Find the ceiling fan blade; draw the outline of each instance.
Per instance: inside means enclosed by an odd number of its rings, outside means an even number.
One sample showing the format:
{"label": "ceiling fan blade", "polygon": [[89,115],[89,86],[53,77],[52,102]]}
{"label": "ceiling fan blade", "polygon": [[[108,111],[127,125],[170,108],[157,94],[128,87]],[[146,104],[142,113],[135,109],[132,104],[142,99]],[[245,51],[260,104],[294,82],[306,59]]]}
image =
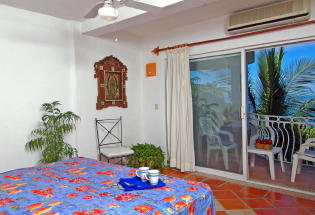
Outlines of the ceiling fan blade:
{"label": "ceiling fan blade", "polygon": [[104,4],[105,3],[101,2],[97,4],[83,17],[88,18],[95,18],[98,14],[99,7],[100,9]]}

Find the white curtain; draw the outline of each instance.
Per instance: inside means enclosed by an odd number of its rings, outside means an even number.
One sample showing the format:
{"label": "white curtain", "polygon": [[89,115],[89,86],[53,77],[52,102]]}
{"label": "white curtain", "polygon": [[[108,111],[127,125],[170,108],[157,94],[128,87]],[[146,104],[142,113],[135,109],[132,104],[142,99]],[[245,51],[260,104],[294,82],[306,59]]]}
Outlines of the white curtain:
{"label": "white curtain", "polygon": [[175,167],[183,171],[195,171],[195,165],[194,146],[193,137],[193,123],[192,100],[190,77],[189,60],[189,47],[183,47],[167,51],[167,65],[166,86],[167,108],[167,141],[168,154],[170,161],[170,166]]}

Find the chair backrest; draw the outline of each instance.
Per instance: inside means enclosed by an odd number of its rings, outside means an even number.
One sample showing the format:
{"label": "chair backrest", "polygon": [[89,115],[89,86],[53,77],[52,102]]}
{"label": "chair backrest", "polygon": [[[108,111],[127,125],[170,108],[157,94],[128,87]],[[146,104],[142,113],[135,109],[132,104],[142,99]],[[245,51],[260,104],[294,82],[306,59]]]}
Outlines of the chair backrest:
{"label": "chair backrest", "polygon": [[[253,142],[254,138],[256,141],[256,138],[265,139],[271,139],[274,146],[275,144],[276,146],[275,139],[275,132],[271,126],[269,125],[268,121],[264,120],[251,120],[252,125],[254,126],[257,133],[253,134],[250,139],[250,144],[254,144]],[[253,137],[254,136],[256,137]]]}
{"label": "chair backrest", "polygon": [[100,150],[102,146],[113,145],[120,144],[121,147],[122,145],[122,117],[121,117],[117,119],[95,119],[96,136],[97,144],[99,155],[100,157]]}

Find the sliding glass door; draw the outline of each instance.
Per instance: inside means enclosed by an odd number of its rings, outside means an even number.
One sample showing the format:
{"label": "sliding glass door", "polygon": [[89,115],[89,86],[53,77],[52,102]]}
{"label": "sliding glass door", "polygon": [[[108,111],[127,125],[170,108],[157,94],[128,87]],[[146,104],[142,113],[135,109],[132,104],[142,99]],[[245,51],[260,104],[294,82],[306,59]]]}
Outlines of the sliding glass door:
{"label": "sliding glass door", "polygon": [[242,105],[241,86],[241,53],[190,59],[191,79],[193,106],[194,128],[194,137],[196,166],[242,174],[243,170],[242,159],[242,122],[240,110]]}

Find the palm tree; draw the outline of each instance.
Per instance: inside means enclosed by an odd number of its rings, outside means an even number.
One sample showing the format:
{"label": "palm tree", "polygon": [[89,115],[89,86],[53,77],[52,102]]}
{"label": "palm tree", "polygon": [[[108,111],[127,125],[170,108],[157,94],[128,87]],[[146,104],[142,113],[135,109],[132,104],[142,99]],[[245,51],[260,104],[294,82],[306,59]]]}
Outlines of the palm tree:
{"label": "palm tree", "polygon": [[311,84],[315,84],[315,60],[302,57],[291,62],[287,65],[283,67],[283,58],[285,54],[284,48],[277,48],[267,49],[259,52],[258,58],[258,80],[256,80],[249,74],[249,87],[248,91],[250,104],[254,111],[254,112],[267,115],[286,115],[309,116],[314,116],[315,102],[314,93],[310,87]]}

